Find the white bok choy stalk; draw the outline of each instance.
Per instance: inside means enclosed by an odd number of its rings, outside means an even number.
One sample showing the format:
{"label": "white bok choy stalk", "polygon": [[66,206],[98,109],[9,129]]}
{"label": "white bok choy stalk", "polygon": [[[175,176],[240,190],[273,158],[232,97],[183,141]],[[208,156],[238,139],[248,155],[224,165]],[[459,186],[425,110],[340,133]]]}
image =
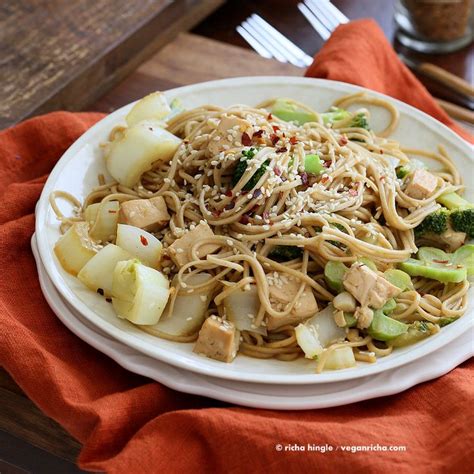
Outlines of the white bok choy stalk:
{"label": "white bok choy stalk", "polygon": [[137,184],[142,174],[151,169],[154,162],[162,161],[166,162],[171,159],[182,141],[182,140],[161,127],[161,123],[153,120],[139,122],[132,127],[126,129],[113,140],[106,149],[105,161],[109,173],[121,184],[130,188]]}
{"label": "white bok choy stalk", "polygon": [[169,296],[169,281],[161,272],[141,264],[138,260],[118,261],[113,273],[112,292],[112,303],[118,317],[127,319],[134,324],[143,325],[152,325],[158,322],[166,306]]}
{"label": "white bok choy stalk", "polygon": [[139,259],[144,264],[153,268],[157,268],[160,261],[162,250],[162,244],[154,235],[140,228],[134,226],[123,224],[118,224],[117,229],[117,233],[116,244],[120,247],[128,252],[133,256]]}
{"label": "white bok choy stalk", "polygon": [[119,209],[119,201],[108,201],[102,204],[100,203],[95,203],[90,205],[85,209],[84,214],[85,220],[91,225],[90,234],[91,238],[105,242],[116,235]]}
{"label": "white bok choy stalk", "polygon": [[[173,305],[171,308],[171,299],[165,310],[163,315],[158,323],[146,330],[151,333],[154,329],[173,336],[188,336],[196,333],[201,327],[204,321],[209,304],[212,297],[215,284],[211,287],[207,286],[201,289],[197,289],[189,294],[187,289],[182,288],[177,295]],[[209,273],[199,273],[183,277],[184,281],[187,286],[195,286],[202,285],[208,282],[213,278]],[[173,286],[177,287],[177,279],[174,279]]]}
{"label": "white bok choy stalk", "polygon": [[261,326],[257,328],[254,324],[254,320],[257,315],[260,306],[260,302],[257,291],[256,285],[251,285],[250,289],[246,291],[240,288],[233,292],[223,300],[224,307],[228,320],[232,322],[239,331],[249,331],[264,335],[268,334],[266,328]]}
{"label": "white bok choy stalk", "polygon": [[163,93],[156,91],[144,97],[135,104],[125,118],[128,126],[131,127],[144,120],[153,120],[162,121],[171,113],[171,109],[166,98]]}
{"label": "white bok choy stalk", "polygon": [[295,331],[297,342],[305,354],[305,357],[312,359],[322,353],[325,347],[338,340],[345,338],[345,329],[340,327],[335,323],[333,315],[334,311],[334,306],[330,303],[327,307],[296,327]]}
{"label": "white bok choy stalk", "polygon": [[97,253],[98,247],[89,237],[89,225],[85,222],[76,222],[59,238],[54,247],[55,254],[64,270],[73,275],[77,275],[84,265]]}
{"label": "white bok choy stalk", "polygon": [[79,280],[92,290],[106,296],[111,296],[114,270],[118,262],[133,259],[132,254],[113,244],[109,244],[103,248],[88,261],[82,268],[77,276]]}

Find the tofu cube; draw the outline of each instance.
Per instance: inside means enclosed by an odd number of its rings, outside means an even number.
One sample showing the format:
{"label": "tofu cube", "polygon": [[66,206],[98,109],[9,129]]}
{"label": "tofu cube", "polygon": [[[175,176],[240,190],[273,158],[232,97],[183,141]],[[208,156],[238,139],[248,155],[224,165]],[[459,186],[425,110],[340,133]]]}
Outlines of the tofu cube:
{"label": "tofu cube", "polygon": [[[288,304],[294,302],[301,284],[300,281],[287,274],[278,272],[273,272],[265,275],[269,286],[269,294],[272,307],[282,312]],[[318,310],[318,306],[311,288],[306,284],[304,290],[296,302],[291,312],[286,316],[275,316],[267,315],[267,329],[272,330],[285,325],[298,323],[316,314]]]}
{"label": "tofu cube", "polygon": [[435,191],[438,184],[438,179],[431,173],[423,169],[417,169],[413,174],[406,188],[405,193],[409,196],[416,199],[424,199],[430,196]]}
{"label": "tofu cube", "polygon": [[[241,134],[247,130],[251,126],[249,122],[243,119],[233,116],[224,116],[220,121],[215,134],[211,139],[209,143],[208,148],[212,155],[218,154],[227,147],[232,148],[234,141],[241,141]],[[237,132],[236,136],[230,141],[228,137],[234,133],[232,132]],[[214,140],[213,137],[219,137],[219,140]]]}
{"label": "tofu cube", "polygon": [[344,287],[357,299],[362,306],[369,306],[376,309],[383,307],[387,300],[399,294],[400,289],[368,267],[364,264],[359,263],[355,263],[345,274],[343,282]]}
{"label": "tofu cube", "polygon": [[[201,221],[201,223],[178,239],[173,242],[168,248],[169,255],[177,266],[180,267],[192,261],[191,252],[192,247],[198,242],[203,239],[207,239],[215,237],[215,235],[207,223]],[[212,244],[205,244],[198,249],[198,256],[202,258],[218,249],[220,245]]]}
{"label": "tofu cube", "polygon": [[194,349],[195,353],[223,362],[232,362],[237,354],[240,342],[240,333],[231,322],[223,320],[218,317],[213,315],[206,319],[201,328]]}
{"label": "tofu cube", "polygon": [[166,226],[170,219],[165,200],[161,195],[150,199],[140,199],[121,202],[118,222],[122,224],[126,224],[152,232],[157,231]]}

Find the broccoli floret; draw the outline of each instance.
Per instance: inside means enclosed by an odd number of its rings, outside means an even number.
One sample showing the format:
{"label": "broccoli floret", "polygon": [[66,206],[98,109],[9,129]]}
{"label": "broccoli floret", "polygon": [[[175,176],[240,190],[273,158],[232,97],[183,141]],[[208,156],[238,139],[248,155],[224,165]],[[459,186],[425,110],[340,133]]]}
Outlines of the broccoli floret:
{"label": "broccoli floret", "polygon": [[[236,185],[247,169],[248,163],[256,154],[259,150],[251,147],[249,150],[245,150],[242,152],[243,158],[239,161],[235,167],[234,172],[232,178],[232,186]],[[257,170],[244,186],[242,190],[248,191],[254,188],[258,182],[265,172],[270,161],[266,160]]]}
{"label": "broccoli floret", "polygon": [[407,166],[400,166],[396,168],[396,174],[397,178],[402,179],[406,177],[411,171],[409,167]]}
{"label": "broccoli floret", "polygon": [[459,318],[449,317],[443,317],[439,319],[437,323],[440,327],[443,327],[450,324],[458,319]]}
{"label": "broccoli floret", "polygon": [[448,230],[449,218],[449,211],[445,209],[440,209],[430,214],[414,229],[415,237],[419,238],[428,234],[432,234],[439,235]]}
{"label": "broccoli floret", "polygon": [[279,262],[284,262],[295,259],[301,257],[303,253],[303,249],[298,247],[292,246],[286,246],[280,245],[282,246],[277,246],[273,248],[271,252],[269,253],[269,257]]}
{"label": "broccoli floret", "polygon": [[456,193],[452,192],[441,195],[437,198],[437,202],[447,207],[450,211],[450,224],[454,231],[466,233],[469,238],[474,238],[474,205],[463,198]]}
{"label": "broccoli floret", "polygon": [[474,208],[470,208],[472,209],[453,210],[450,215],[451,223],[452,228],[456,231],[461,232],[465,232],[469,238],[474,238]]}
{"label": "broccoli floret", "polygon": [[359,113],[354,116],[354,117],[351,123],[351,127],[362,128],[366,130],[370,130],[370,127],[368,122],[367,117],[364,113]]}
{"label": "broccoli floret", "polygon": [[350,114],[347,110],[333,107],[330,111],[321,114],[324,124],[333,123],[333,122],[342,120],[347,118],[351,115]]}

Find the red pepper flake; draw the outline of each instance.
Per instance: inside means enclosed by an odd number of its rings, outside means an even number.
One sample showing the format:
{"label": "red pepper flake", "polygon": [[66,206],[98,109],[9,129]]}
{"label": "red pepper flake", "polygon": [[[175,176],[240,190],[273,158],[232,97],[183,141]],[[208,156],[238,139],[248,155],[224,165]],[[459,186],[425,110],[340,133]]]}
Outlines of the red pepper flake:
{"label": "red pepper flake", "polygon": [[272,127],[274,132],[276,132],[280,130],[280,127],[279,126],[273,125]]}
{"label": "red pepper flake", "polygon": [[322,184],[326,184],[329,180],[329,176],[323,176],[321,180],[321,182]]}
{"label": "red pepper flake", "polygon": [[421,297],[425,296],[426,293],[422,292],[418,292]]}
{"label": "red pepper flake", "polygon": [[384,154],[384,150],[382,149],[381,148],[379,152],[381,153],[379,154]]}
{"label": "red pepper flake", "polygon": [[250,137],[247,133],[243,132],[242,135],[241,139],[242,143],[244,146],[248,146],[251,145],[251,141],[252,142]]}
{"label": "red pepper flake", "polygon": [[287,148],[285,147],[281,147],[277,149],[276,148],[276,153],[280,153],[288,151],[287,150]]}
{"label": "red pepper flake", "polygon": [[98,288],[97,291],[97,293],[103,296],[104,294],[104,290],[102,288]]}
{"label": "red pepper flake", "polygon": [[331,166],[331,161],[327,160],[329,161],[323,161],[322,164],[323,167],[328,168]]}
{"label": "red pepper flake", "polygon": [[279,141],[279,137],[274,133],[270,135],[270,139],[273,146],[274,145]]}
{"label": "red pepper flake", "polygon": [[115,210],[108,210],[108,213],[114,214],[118,212]]}
{"label": "red pepper flake", "polygon": [[357,190],[353,189],[349,189],[349,191],[348,191],[350,195],[355,197],[355,196],[359,195],[358,194]]}
{"label": "red pepper flake", "polygon": [[225,206],[225,210],[230,210],[234,208],[235,206],[235,202],[231,201],[233,202],[231,202]]}
{"label": "red pepper flake", "polygon": [[289,140],[292,145],[296,145],[294,144],[298,143],[298,139],[294,136],[291,136]]}
{"label": "red pepper flake", "polygon": [[381,176],[380,178],[380,182],[383,183],[385,183],[385,176]]}
{"label": "red pepper flake", "polygon": [[145,236],[141,235],[140,237],[140,241],[143,246],[148,246],[148,241]]}
{"label": "red pepper flake", "polygon": [[432,261],[435,263],[444,264],[448,264],[449,262],[449,260],[443,260],[433,259]]}
{"label": "red pepper flake", "polygon": [[104,300],[106,300],[106,302],[111,303],[112,301],[112,299],[108,297]]}
{"label": "red pepper flake", "polygon": [[250,223],[250,216],[247,214],[243,214],[240,219],[239,221],[240,223],[245,225],[249,223]]}
{"label": "red pepper flake", "polygon": [[281,170],[279,167],[275,166],[273,169],[274,174],[277,176],[281,176],[282,171]]}
{"label": "red pepper flake", "polygon": [[253,198],[255,199],[261,196],[262,194],[262,192],[260,188],[258,188],[253,191]]}
{"label": "red pepper flake", "polygon": [[262,215],[262,217],[264,220],[268,220],[269,218],[269,213],[268,211],[264,211]]}
{"label": "red pepper flake", "polygon": [[339,144],[342,146],[346,145],[348,143],[348,139],[344,136],[342,136],[339,140]]}
{"label": "red pepper flake", "polygon": [[270,112],[267,116],[267,120],[272,120],[273,118],[272,114]]}
{"label": "red pepper flake", "polygon": [[232,189],[231,191],[230,189],[226,191],[225,195],[228,197],[232,197],[233,195]]}
{"label": "red pepper flake", "polygon": [[214,210],[213,212],[212,210],[212,215],[215,217],[219,217],[221,215],[222,211],[218,210]]}
{"label": "red pepper flake", "polygon": [[252,138],[252,139],[255,138],[259,138],[263,135],[264,131],[265,130],[260,129],[253,133]]}

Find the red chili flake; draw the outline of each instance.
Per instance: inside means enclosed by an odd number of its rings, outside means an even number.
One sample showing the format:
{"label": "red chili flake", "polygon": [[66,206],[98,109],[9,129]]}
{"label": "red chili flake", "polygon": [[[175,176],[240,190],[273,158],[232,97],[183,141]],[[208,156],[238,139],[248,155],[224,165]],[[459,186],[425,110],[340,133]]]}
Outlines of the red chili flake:
{"label": "red chili flake", "polygon": [[265,130],[260,129],[253,133],[252,138],[252,139],[255,138],[259,138],[263,135],[264,131]]}
{"label": "red chili flake", "polygon": [[382,149],[380,149],[380,154],[384,154],[384,150]]}
{"label": "red chili flake", "polygon": [[244,146],[248,146],[251,145],[251,139],[250,137],[247,133],[243,132],[242,135],[241,139],[242,143]]}
{"label": "red chili flake", "polygon": [[380,180],[383,184],[385,181],[385,176],[381,176],[380,179]]}
{"label": "red chili flake", "polygon": [[281,170],[279,167],[275,166],[273,169],[275,175],[277,176],[281,176],[282,171]]}
{"label": "red chili flake", "polygon": [[349,191],[348,191],[351,196],[357,196],[358,194],[358,192],[354,189],[349,189]]}
{"label": "red chili flake", "polygon": [[329,161],[323,161],[322,163],[323,167],[328,168],[331,166],[331,161],[327,160]]}
{"label": "red chili flake", "polygon": [[212,211],[212,215],[215,217],[219,217],[221,215],[222,211],[218,210],[214,210],[216,211]]}
{"label": "red chili flake", "polygon": [[273,125],[272,127],[274,132],[276,132],[280,130],[280,127],[279,126]]}
{"label": "red chili flake", "polygon": [[348,143],[348,139],[344,136],[342,136],[339,140],[339,144],[342,146],[346,145]]}
{"label": "red chili flake", "polygon": [[115,210],[108,210],[108,213],[114,214],[118,212]]}
{"label": "red chili flake", "polygon": [[286,138],[284,137],[286,137],[285,133],[282,133],[282,137]]}
{"label": "red chili flake", "polygon": [[98,288],[97,291],[97,293],[103,296],[104,294],[104,290],[102,288]]}
{"label": "red chili flake", "polygon": [[112,301],[112,299],[108,297],[109,298],[104,299],[107,301],[105,302],[111,303]]}
{"label": "red chili flake", "polygon": [[421,297],[425,296],[426,293],[422,292],[418,292],[420,296],[423,296]]}
{"label": "red chili flake", "polygon": [[327,183],[329,181],[329,177],[328,176],[324,176],[323,178],[322,176],[321,183],[323,184]]}
{"label": "red chili flake", "polygon": [[225,206],[225,210],[230,210],[234,208],[235,206],[235,202],[231,202]]}
{"label": "red chili flake", "polygon": [[281,147],[275,150],[277,151],[275,152],[279,153],[286,152],[287,150],[287,148],[285,147]]}
{"label": "red chili flake", "polygon": [[272,144],[274,145],[279,141],[279,137],[275,134],[274,133],[270,135],[270,139]]}
{"label": "red chili flake", "polygon": [[264,220],[268,220],[269,218],[269,213],[268,211],[264,211],[262,215],[262,217]]}
{"label": "red chili flake", "polygon": [[267,120],[272,120],[273,118],[272,114],[270,112],[267,116]]}
{"label": "red chili flake", "polygon": [[308,174],[306,172],[302,172],[300,175],[302,182],[303,185],[307,185],[308,183]]}
{"label": "red chili flake", "polygon": [[298,143],[298,139],[294,136],[291,136],[289,140],[292,145],[296,145],[294,144]]}
{"label": "red chili flake", "polygon": [[140,241],[143,246],[148,246],[148,241],[145,236],[141,235],[140,237]]}
{"label": "red chili flake", "polygon": [[253,198],[255,199],[261,196],[262,192],[260,188],[258,188],[253,191]]}
{"label": "red chili flake", "polygon": [[184,145],[185,144],[189,144],[189,140],[183,140]]}
{"label": "red chili flake", "polygon": [[232,197],[233,195],[232,189],[231,191],[230,189],[226,191],[225,195],[228,197]]}
{"label": "red chili flake", "polygon": [[446,264],[449,263],[449,260],[443,260],[433,259],[432,261],[436,263],[442,264]]}
{"label": "red chili flake", "polygon": [[243,214],[240,219],[239,221],[240,223],[245,225],[249,223],[250,223],[250,216],[247,214]]}

